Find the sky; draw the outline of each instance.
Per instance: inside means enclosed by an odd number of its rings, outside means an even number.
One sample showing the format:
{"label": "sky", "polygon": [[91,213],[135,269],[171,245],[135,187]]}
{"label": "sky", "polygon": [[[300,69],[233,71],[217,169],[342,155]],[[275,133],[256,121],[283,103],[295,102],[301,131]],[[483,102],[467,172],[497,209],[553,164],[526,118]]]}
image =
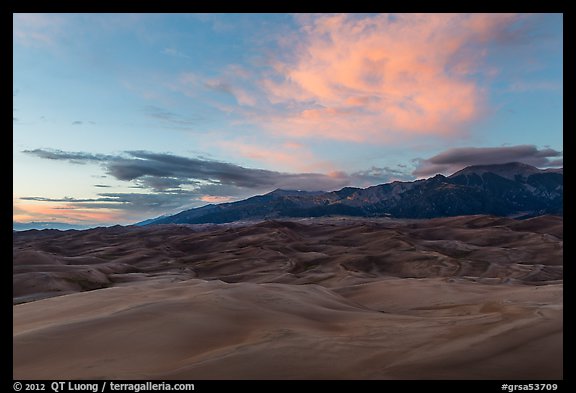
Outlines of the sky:
{"label": "sky", "polygon": [[410,181],[440,174],[448,175],[469,165],[523,162],[543,169],[563,166],[563,14],[13,14],[13,221],[18,222],[60,222],[87,226],[127,224],[204,205],[238,200],[278,189],[336,190],[346,186],[364,187],[395,181]]}

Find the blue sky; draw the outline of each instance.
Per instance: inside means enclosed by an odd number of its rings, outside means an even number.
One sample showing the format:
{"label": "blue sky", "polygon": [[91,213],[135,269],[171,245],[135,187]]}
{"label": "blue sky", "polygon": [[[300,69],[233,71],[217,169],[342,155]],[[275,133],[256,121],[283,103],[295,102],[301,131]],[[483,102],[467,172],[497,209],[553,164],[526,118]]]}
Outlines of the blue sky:
{"label": "blue sky", "polygon": [[448,174],[467,165],[519,161],[542,167],[562,167],[563,141],[562,14],[353,14],[15,14],[13,36],[13,105],[14,221],[54,221],[88,225],[125,224],[210,203],[232,201],[282,188],[331,190],[347,186],[366,186],[397,180],[411,180],[439,173]]}

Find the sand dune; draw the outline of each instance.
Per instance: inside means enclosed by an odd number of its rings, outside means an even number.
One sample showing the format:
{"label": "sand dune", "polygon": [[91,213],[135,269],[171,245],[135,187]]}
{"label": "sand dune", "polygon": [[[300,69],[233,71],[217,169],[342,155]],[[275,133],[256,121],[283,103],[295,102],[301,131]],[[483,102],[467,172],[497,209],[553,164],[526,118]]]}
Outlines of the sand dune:
{"label": "sand dune", "polygon": [[49,233],[33,231],[14,234],[14,378],[67,379],[71,378],[166,379],[561,379],[562,371],[562,218],[542,217],[525,221],[479,216],[429,220],[374,220],[332,219],[253,223],[231,226],[166,226],[135,228],[114,228]]}

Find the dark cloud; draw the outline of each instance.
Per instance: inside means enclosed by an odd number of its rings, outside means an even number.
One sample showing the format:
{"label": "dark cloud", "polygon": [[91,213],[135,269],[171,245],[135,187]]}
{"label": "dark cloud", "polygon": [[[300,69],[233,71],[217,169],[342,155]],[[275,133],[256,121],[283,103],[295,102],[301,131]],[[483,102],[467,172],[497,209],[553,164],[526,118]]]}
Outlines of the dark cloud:
{"label": "dark cloud", "polygon": [[161,212],[168,210],[178,209],[185,207],[197,206],[204,203],[200,200],[201,196],[197,191],[178,190],[178,191],[159,193],[106,193],[98,194],[104,199],[111,198],[117,202],[123,204],[122,208],[139,211],[142,210]]}
{"label": "dark cloud", "polygon": [[24,150],[23,153],[35,155],[41,158],[55,160],[66,160],[73,163],[78,164],[83,164],[87,162],[101,162],[115,158],[112,156],[104,155],[87,153],[81,152],[66,152],[61,150],[53,149],[35,149],[33,150]]}
{"label": "dark cloud", "polygon": [[[163,213],[167,211],[177,211],[184,207],[199,206],[201,202],[197,193],[191,192],[173,192],[169,193],[105,193],[97,194],[102,197],[87,203],[80,201],[72,205],[73,207],[99,209],[97,208],[118,209],[127,211],[144,212],[151,214]],[[113,204],[108,202],[113,200]]]}
{"label": "dark cloud", "polygon": [[[92,198],[82,199],[70,197],[56,198],[37,197],[33,196],[29,196],[27,197],[21,197],[20,200],[26,200],[46,202],[66,202],[66,203],[70,202],[74,203],[97,202],[118,202],[114,199],[110,198]],[[101,195],[103,194],[98,194]]]}
{"label": "dark cloud", "polygon": [[200,182],[193,180],[188,180],[180,178],[166,177],[144,176],[137,179],[138,188],[150,189],[156,192],[161,192],[179,189],[182,185],[187,184],[197,184]]}
{"label": "dark cloud", "polygon": [[412,176],[404,170],[387,167],[373,167],[367,170],[355,172],[350,174],[351,182],[355,185],[365,187],[388,182],[392,180],[412,180],[414,176]]}
{"label": "dark cloud", "polygon": [[449,149],[428,159],[416,159],[417,167],[412,174],[416,176],[428,176],[440,173],[445,174],[451,174],[469,165],[479,165],[500,164],[512,162],[520,162],[538,167],[558,167],[563,165],[563,152],[548,148],[539,149],[533,145],[518,145],[516,146],[492,147],[481,147],[483,148],[469,147],[455,148]]}
{"label": "dark cloud", "polygon": [[29,197],[21,197],[20,200],[61,203],[65,203],[65,206],[57,206],[52,208],[65,210],[76,209],[111,209],[142,214],[163,214],[169,212],[175,213],[187,208],[197,207],[206,203],[200,199],[202,196],[197,192],[180,190],[175,192],[155,193],[100,193],[97,198],[73,198],[69,197],[59,198]]}
{"label": "dark cloud", "polygon": [[109,188],[112,186],[101,184],[95,184],[94,187],[105,188]]}
{"label": "dark cloud", "polygon": [[177,188],[186,184],[196,184],[200,182],[207,184],[232,186],[245,189],[260,190],[279,188],[293,188],[307,190],[330,190],[349,185],[351,177],[343,173],[329,176],[324,174],[312,173],[284,173],[268,170],[247,168],[229,163],[197,158],[190,158],[161,153],[155,153],[143,151],[127,151],[124,156],[115,156],[77,152],[68,152],[57,150],[36,149],[23,151],[42,158],[56,160],[62,160],[77,163],[93,162],[102,164],[108,174],[121,181],[136,181],[138,185],[156,189]]}
{"label": "dark cloud", "polygon": [[195,158],[189,158],[166,154],[153,153],[140,151],[127,152],[132,158],[112,160],[107,167],[108,173],[117,179],[126,181],[135,180],[141,180],[149,185],[153,178],[161,178],[173,187],[177,185],[188,184],[192,181],[201,181],[206,183],[227,185],[247,189],[256,189],[293,188],[306,189],[331,188],[340,186],[342,179],[314,173],[292,174],[260,169],[245,168],[234,164]]}
{"label": "dark cloud", "polygon": [[78,121],[74,121],[73,120],[72,125],[82,125],[83,123],[83,121],[79,121],[77,120]]}

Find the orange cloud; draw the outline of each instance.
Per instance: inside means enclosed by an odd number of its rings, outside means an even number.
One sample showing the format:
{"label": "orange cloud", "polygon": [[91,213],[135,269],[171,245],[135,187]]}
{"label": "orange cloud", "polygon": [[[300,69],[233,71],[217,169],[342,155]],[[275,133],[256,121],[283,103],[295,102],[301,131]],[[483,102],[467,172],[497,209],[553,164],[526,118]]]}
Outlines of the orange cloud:
{"label": "orange cloud", "polygon": [[210,203],[215,203],[217,204],[222,203],[229,202],[234,200],[234,198],[225,196],[219,196],[205,195],[200,198],[202,201]]}
{"label": "orange cloud", "polygon": [[102,210],[104,209],[82,209],[66,205],[50,206],[46,206],[40,203],[15,203],[13,210],[13,220],[18,222],[39,221],[50,221],[74,223],[79,224],[88,222],[91,223],[103,223],[118,222],[119,217],[117,212]]}
{"label": "orange cloud", "polygon": [[265,114],[252,111],[253,118],[275,132],[293,137],[315,137],[356,141],[386,141],[409,136],[430,135],[448,136],[462,131],[466,125],[483,114],[484,96],[482,89],[470,74],[478,71],[489,43],[498,39],[509,25],[519,18],[515,14],[425,14],[389,15],[383,14],[361,18],[349,15],[300,16],[301,31],[291,60],[279,61],[273,65],[280,77],[269,77],[259,82],[270,104],[284,105],[285,111],[271,111]]}

